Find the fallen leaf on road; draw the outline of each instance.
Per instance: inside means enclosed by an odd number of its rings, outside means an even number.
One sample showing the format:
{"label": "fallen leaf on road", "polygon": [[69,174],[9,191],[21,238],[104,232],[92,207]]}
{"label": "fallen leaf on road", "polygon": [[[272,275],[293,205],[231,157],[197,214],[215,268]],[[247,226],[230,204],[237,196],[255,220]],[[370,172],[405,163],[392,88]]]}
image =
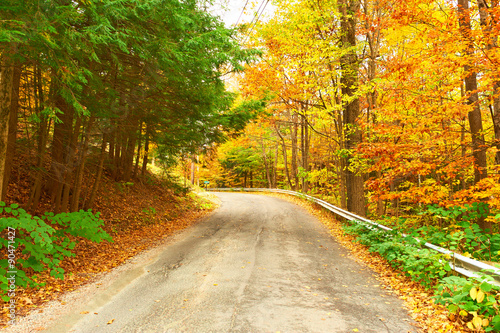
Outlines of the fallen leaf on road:
{"label": "fallen leaf on road", "polygon": [[90,312],[88,311],[84,311],[80,312],[80,314],[87,314]]}
{"label": "fallen leaf on road", "polygon": [[111,320],[107,322],[108,325],[113,323],[115,319],[111,319]]}

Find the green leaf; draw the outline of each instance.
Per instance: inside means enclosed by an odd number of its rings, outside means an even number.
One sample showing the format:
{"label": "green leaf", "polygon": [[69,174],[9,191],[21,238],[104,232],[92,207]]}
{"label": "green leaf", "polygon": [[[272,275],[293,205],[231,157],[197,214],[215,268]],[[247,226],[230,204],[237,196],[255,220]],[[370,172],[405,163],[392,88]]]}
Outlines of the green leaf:
{"label": "green leaf", "polygon": [[480,285],[480,289],[485,292],[490,292],[492,288],[492,285],[488,283],[485,282]]}
{"label": "green leaf", "polygon": [[458,306],[454,304],[450,304],[449,306],[448,304],[448,310],[452,313],[456,313],[459,309],[459,307]]}

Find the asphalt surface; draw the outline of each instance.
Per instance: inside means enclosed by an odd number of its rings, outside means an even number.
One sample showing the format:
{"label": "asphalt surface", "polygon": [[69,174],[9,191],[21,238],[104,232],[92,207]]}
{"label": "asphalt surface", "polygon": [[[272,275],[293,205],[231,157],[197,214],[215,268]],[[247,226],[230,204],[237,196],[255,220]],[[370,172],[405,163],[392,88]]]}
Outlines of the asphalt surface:
{"label": "asphalt surface", "polygon": [[90,302],[77,307],[45,331],[52,332],[283,332],[417,332],[401,301],[381,287],[371,271],[355,262],[346,250],[332,237],[324,226],[302,208],[278,198],[243,193],[216,193],[222,203],[220,208],[195,226],[177,235],[175,242],[165,246],[152,260],[127,272],[115,283],[99,292]]}

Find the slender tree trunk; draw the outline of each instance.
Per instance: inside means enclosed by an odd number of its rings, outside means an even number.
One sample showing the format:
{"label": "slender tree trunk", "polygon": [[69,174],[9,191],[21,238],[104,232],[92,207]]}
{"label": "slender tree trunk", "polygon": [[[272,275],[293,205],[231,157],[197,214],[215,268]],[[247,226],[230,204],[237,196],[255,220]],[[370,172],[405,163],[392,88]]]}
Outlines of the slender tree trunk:
{"label": "slender tree trunk", "polygon": [[[378,198],[377,201],[377,216],[381,217],[384,213],[384,203],[382,199]],[[377,178],[381,179],[382,175],[381,171],[377,171]]]}
{"label": "slender tree trunk", "polygon": [[144,154],[142,168],[141,173],[143,177],[145,176],[147,169],[148,160],[149,150],[149,137],[150,125],[146,124],[146,132],[144,148]]}
{"label": "slender tree trunk", "polygon": [[99,165],[97,171],[97,173],[95,179],[90,196],[85,205],[85,209],[92,209],[95,200],[100,184],[104,167],[104,163],[106,155],[106,145],[107,139],[105,134],[103,134],[103,136],[101,146],[101,152],[99,160]]}
{"label": "slender tree trunk", "polygon": [[[477,75],[470,65],[464,64],[464,71],[467,75],[464,80],[465,84],[465,91],[467,98],[467,104],[471,106],[472,110],[468,114],[469,124],[471,132],[474,161],[474,178],[476,183],[487,177],[486,167],[487,165],[485,147],[481,114],[479,102],[477,80]],[[471,26],[469,14],[469,0],[458,0],[459,25],[461,33],[467,44],[466,56],[472,57],[474,52],[474,45],[470,39],[471,33]]]}
{"label": "slender tree trunk", "polygon": [[[465,91],[467,98],[467,104],[471,106],[472,110],[468,114],[469,125],[471,133],[474,162],[474,182],[477,183],[481,180],[487,177],[487,172],[486,147],[484,139],[482,120],[478,94],[477,75],[474,69],[466,63],[463,67],[466,74],[467,75],[464,80],[465,84]],[[470,38],[472,32],[469,13],[469,0],[458,0],[459,27],[462,35],[466,42],[466,57],[473,57],[474,51],[474,44]],[[484,230],[489,229],[491,232],[491,222],[487,222],[484,218],[480,218],[477,222],[480,227]]]}
{"label": "slender tree trunk", "polygon": [[108,157],[110,161],[114,161],[115,151],[114,149],[115,145],[115,139],[116,131],[112,121],[111,129],[109,133],[108,132],[109,140],[109,146]]}
{"label": "slender tree trunk", "polygon": [[70,143],[70,148],[67,154],[64,175],[64,182],[61,202],[61,206],[60,211],[65,212],[69,211],[69,206],[70,202],[69,200],[70,196],[70,192],[72,188],[73,171],[75,167],[75,159],[79,135],[82,122],[82,117],[78,115],[76,122],[72,135]]}
{"label": "slender tree trunk", "polygon": [[[36,111],[40,119],[37,136],[37,158],[35,179],[30,194],[29,200],[26,206],[29,211],[35,212],[39,203],[41,195],[43,182],[43,177],[45,173],[44,167],[45,157],[47,150],[47,145],[50,128],[50,120],[41,112],[42,110],[41,106],[44,101],[43,84],[41,75],[41,71],[38,67],[35,71],[35,100],[38,101]],[[51,88],[53,92],[53,86]]]}
{"label": "slender tree trunk", "polygon": [[[486,40],[486,52],[491,53],[498,50],[498,36],[493,31],[493,19],[490,15],[490,11],[496,9],[498,6],[498,1],[491,1],[491,5],[489,7],[486,0],[478,0],[477,3],[479,10],[481,27]],[[490,102],[490,108],[492,119],[497,151],[495,157],[495,163],[500,165],[500,77],[497,76],[496,80],[493,84],[492,96]]]}
{"label": "slender tree trunk", "polygon": [[[464,117],[462,121],[461,132],[461,155],[462,159],[465,159],[467,154],[467,147],[465,143],[466,129],[466,118]],[[461,185],[461,189],[464,190],[468,187],[467,186],[465,179],[465,172],[462,172],[461,181],[460,179]]]}
{"label": "slender tree trunk", "polygon": [[302,192],[307,193],[309,187],[309,183],[307,177],[309,170],[309,143],[310,145],[309,136],[309,132],[308,123],[306,117],[306,115],[302,115],[301,130],[301,143],[302,157],[302,161],[301,165],[304,171],[306,177],[303,178],[302,179]]}
{"label": "slender tree trunk", "polygon": [[263,159],[265,168],[266,178],[268,182],[268,187],[271,188],[272,188],[271,174],[270,169],[269,162],[268,160],[264,142],[263,138],[261,138],[261,142],[262,154]]}
{"label": "slender tree trunk", "polygon": [[14,45],[10,45],[8,50],[0,50],[0,186],[0,198],[4,198],[5,196],[3,184],[5,180],[5,169],[7,158],[7,153],[9,130],[9,121],[11,112],[12,92],[13,88],[14,70],[10,57],[14,52],[15,48]]}
{"label": "slender tree trunk", "polygon": [[197,156],[193,155],[191,161],[191,184],[194,185],[195,183],[195,173],[196,165],[195,163],[196,157]]}
{"label": "slender tree trunk", "polygon": [[63,191],[67,170],[68,154],[71,154],[71,147],[74,113],[74,109],[65,101],[56,85],[54,94],[55,96],[55,106],[62,112],[59,115],[60,122],[55,122],[54,126],[54,130],[52,148],[51,183],[53,184],[51,198],[55,206],[55,212],[59,212],[61,208],[61,203],[63,195]]}
{"label": "slender tree trunk", "polygon": [[346,209],[347,209],[347,190],[345,168],[345,159],[343,158],[335,158],[336,171],[338,175],[338,177],[340,181],[340,190],[339,188],[340,196],[340,202],[341,208]]}
{"label": "slender tree trunk", "polygon": [[134,171],[133,172],[133,176],[134,178],[137,177],[139,167],[139,163],[141,155],[142,143],[142,122],[140,122],[139,128],[137,149],[137,153],[135,161]]}
{"label": "slender tree trunk", "polygon": [[[369,51],[369,55],[367,73],[368,82],[372,82],[376,77],[376,58],[378,57],[380,45],[380,27],[378,26],[374,27],[371,20],[365,20],[366,39],[368,43]],[[366,97],[368,104],[366,115],[368,124],[370,122],[370,118],[372,114],[372,110],[377,108],[377,91],[374,86],[373,90],[368,93]],[[373,14],[380,18],[382,10],[377,3],[372,5],[373,2],[368,0],[363,0],[363,11],[366,18]]]}
{"label": "slender tree trunk", "polygon": [[354,169],[351,163],[354,152],[357,146],[362,140],[362,134],[357,124],[357,120],[360,113],[359,100],[356,96],[358,92],[358,82],[359,64],[355,48],[356,46],[356,22],[357,12],[360,5],[359,0],[339,0],[338,4],[341,15],[341,42],[342,46],[345,50],[345,54],[341,59],[341,67],[342,75],[340,80],[341,84],[342,94],[350,98],[349,102],[343,104],[344,113],[345,139],[347,149],[351,154],[346,159],[346,175],[347,209],[356,214],[363,216],[365,215],[364,183],[363,176],[358,170]]}
{"label": "slender tree trunk", "polygon": [[285,170],[286,178],[288,182],[290,189],[294,189],[293,188],[289,171],[288,167],[287,154],[286,144],[284,139],[279,129],[275,127],[276,132],[280,138],[282,142],[282,150],[284,162],[284,166]]}
{"label": "slender tree trunk", "polygon": [[124,142],[121,124],[117,124],[114,148],[114,159],[113,163],[114,167],[113,172],[113,178],[117,181],[121,179],[121,166],[122,156],[124,153]]}
{"label": "slender tree trunk", "polygon": [[133,163],[134,159],[134,155],[137,139],[137,133],[139,129],[139,121],[136,119],[131,121],[131,124],[128,136],[127,145],[124,162],[124,177],[123,177],[125,181],[129,181],[132,173]]}
{"label": "slender tree trunk", "polygon": [[82,187],[82,183],[85,169],[85,164],[87,156],[89,142],[94,120],[94,116],[91,116],[88,121],[84,138],[84,142],[82,143],[82,147],[79,158],[79,162],[77,172],[75,177],[75,181],[73,193],[71,203],[70,211],[78,211]]}
{"label": "slender tree trunk", "polygon": [[280,145],[278,141],[276,141],[275,154],[274,160],[273,163],[273,171],[272,184],[272,188],[277,188],[277,168],[279,156],[279,147]]}
{"label": "slender tree trunk", "polygon": [[2,187],[3,185],[2,196],[0,200],[5,201],[6,194],[7,192],[14,158],[16,150],[16,144],[18,124],[19,95],[19,90],[21,75],[21,67],[19,64],[13,67],[13,79],[11,99],[9,122],[8,135],[7,153],[6,153],[4,177]]}
{"label": "slender tree trunk", "polygon": [[291,130],[291,174],[294,181],[292,190],[297,190],[299,185],[298,170],[297,160],[298,160],[297,148],[298,138],[298,128],[297,113],[293,112],[291,118],[292,122],[290,130]]}

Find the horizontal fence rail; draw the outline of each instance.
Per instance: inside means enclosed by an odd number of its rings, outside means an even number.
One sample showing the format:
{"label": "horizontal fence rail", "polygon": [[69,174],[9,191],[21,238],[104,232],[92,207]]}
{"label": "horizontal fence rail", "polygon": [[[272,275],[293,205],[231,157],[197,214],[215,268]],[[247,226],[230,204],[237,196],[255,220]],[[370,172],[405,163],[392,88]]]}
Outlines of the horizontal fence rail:
{"label": "horizontal fence rail", "polygon": [[[464,256],[444,248],[426,242],[424,246],[443,254],[447,255],[451,258],[449,262],[451,268],[456,272],[467,277],[480,277],[479,272],[487,274],[494,278],[493,284],[500,286],[500,269],[485,263]],[[240,191],[249,192],[269,192],[286,194],[304,198],[321,206],[338,216],[342,217],[350,221],[357,222],[363,222],[373,227],[387,231],[392,231],[392,229],[388,227],[375,222],[347,211],[322,200],[303,193],[288,190],[259,188],[207,188],[208,191],[223,191],[236,192]]]}

